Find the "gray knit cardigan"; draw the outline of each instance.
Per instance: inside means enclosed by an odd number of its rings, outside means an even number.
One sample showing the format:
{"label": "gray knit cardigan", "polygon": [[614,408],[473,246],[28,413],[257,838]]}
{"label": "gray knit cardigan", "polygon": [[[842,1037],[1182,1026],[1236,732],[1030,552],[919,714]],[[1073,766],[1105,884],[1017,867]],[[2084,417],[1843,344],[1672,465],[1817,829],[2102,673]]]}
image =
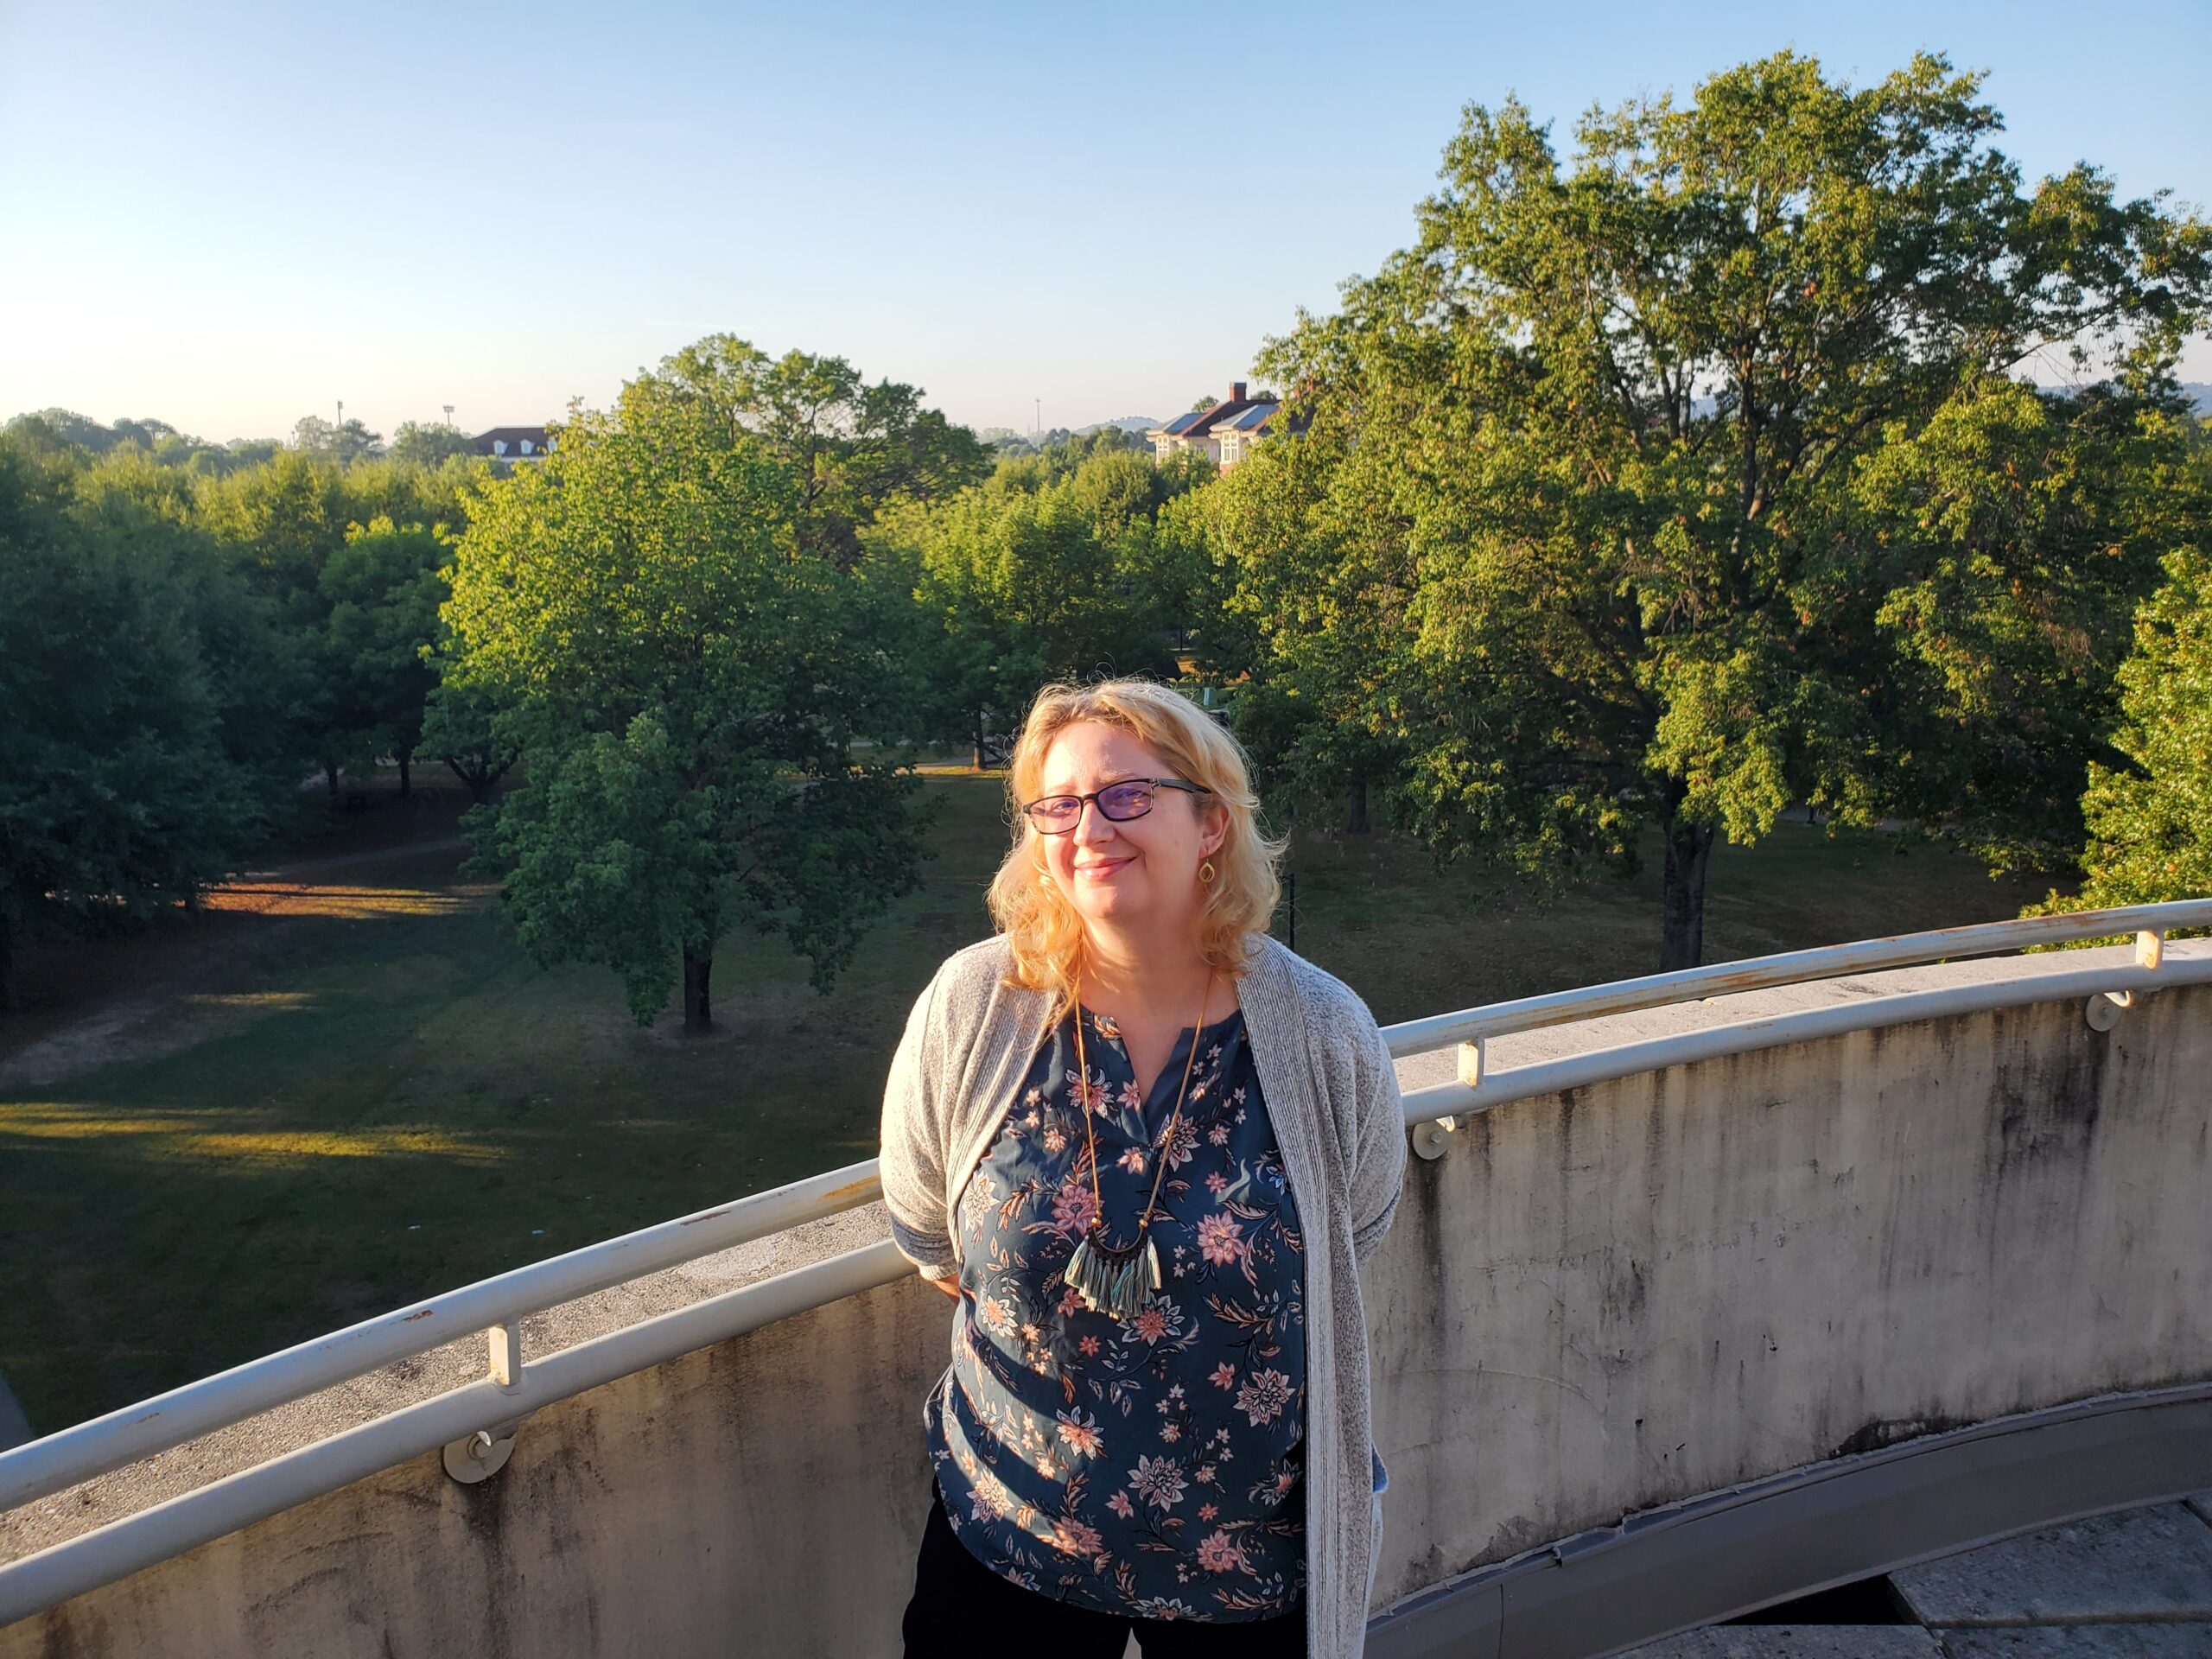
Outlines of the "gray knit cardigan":
{"label": "gray knit cardigan", "polygon": [[[1358,1273],[1390,1225],[1403,1184],[1407,1140],[1395,1069],[1365,1002],[1341,982],[1266,935],[1250,934],[1238,988],[1250,1050],[1305,1235],[1307,1659],[1353,1659],[1362,1652],[1375,1539],[1368,1340]],[[969,1173],[981,1163],[1044,1033],[1050,995],[1007,984],[1012,951],[1001,935],[954,952],[918,998],[890,1067],[881,1121],[880,1180],[897,1248],[932,1280],[957,1274],[961,1261],[950,1221]]]}

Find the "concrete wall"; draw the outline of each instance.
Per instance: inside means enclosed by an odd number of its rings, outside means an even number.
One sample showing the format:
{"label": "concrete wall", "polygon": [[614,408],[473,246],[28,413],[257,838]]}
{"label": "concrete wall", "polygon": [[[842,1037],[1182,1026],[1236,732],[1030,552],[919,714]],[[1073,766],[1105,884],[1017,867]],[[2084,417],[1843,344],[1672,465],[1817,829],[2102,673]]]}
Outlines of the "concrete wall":
{"label": "concrete wall", "polygon": [[[2074,1001],[1878,1032],[1681,1067],[1478,1115],[1442,1160],[1412,1163],[1408,1196],[1367,1285],[1376,1350],[1379,1446],[1392,1471],[1378,1602],[1642,1508],[1933,1429],[2118,1389],[2212,1376],[2212,1185],[2205,1080],[2212,1077],[2212,987],[2165,990],[2100,1035]],[[263,1649],[326,1655],[892,1655],[929,1491],[918,1402],[944,1367],[949,1304],[919,1282],[899,1282],[607,1386],[531,1417],[500,1476],[462,1488],[427,1456],[0,1632],[0,1659],[97,1655],[227,1656]]]}
{"label": "concrete wall", "polygon": [[1378,1445],[1392,1471],[1378,1602],[1629,1512],[1912,1435],[2113,1391],[2212,1377],[2212,1159],[2208,1156],[2212,987],[2163,991],[2104,1034],[2089,1029],[2078,1000],[1879,1031],[1671,1069],[1478,1114],[1446,1158],[1412,1168],[1408,1198],[1381,1255],[1369,1313],[1377,1339]]}

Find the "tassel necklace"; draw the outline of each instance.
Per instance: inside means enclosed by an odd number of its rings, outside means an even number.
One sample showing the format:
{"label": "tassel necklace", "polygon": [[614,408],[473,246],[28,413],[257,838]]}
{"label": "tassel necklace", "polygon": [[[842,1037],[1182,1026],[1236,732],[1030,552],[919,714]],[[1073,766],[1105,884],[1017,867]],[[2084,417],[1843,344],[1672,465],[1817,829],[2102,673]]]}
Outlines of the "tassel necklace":
{"label": "tassel necklace", "polygon": [[1083,1106],[1096,1205],[1092,1222],[1069,1259],[1062,1276],[1091,1311],[1103,1311],[1119,1321],[1134,1316],[1161,1283],[1156,1249],[1148,1235],[1149,1224],[1188,1086],[1204,1025],[1204,1015],[1214,975],[1210,971],[1176,1107],[1163,1136],[1153,1147],[1157,1162],[1154,1188],[1141,1217],[1135,1239],[1122,1248],[1106,1243],[1103,1235],[1104,1219],[1091,1111],[1088,1099],[1089,1081],[1083,1035],[1083,1014],[1078,992],[1074,1000],[1079,1077],[1083,1080]]}

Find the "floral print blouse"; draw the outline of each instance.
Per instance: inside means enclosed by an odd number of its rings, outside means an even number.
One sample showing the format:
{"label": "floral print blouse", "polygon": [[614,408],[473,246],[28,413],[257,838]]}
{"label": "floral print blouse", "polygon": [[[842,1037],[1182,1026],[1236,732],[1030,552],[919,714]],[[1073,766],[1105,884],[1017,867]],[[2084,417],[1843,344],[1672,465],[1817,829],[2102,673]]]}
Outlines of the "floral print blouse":
{"label": "floral print blouse", "polygon": [[1127,1322],[1087,1308],[1061,1274],[1096,1207],[1081,1110],[1090,1110],[1109,1243],[1129,1244],[1156,1176],[1152,1157],[1173,1114],[1192,1038],[1184,1032],[1146,1100],[1113,1020],[1084,1012],[1087,1077],[1078,1077],[1072,1013],[1045,1040],[999,1135],[963,1189],[956,1221],[962,1292],[950,1379],[924,1407],[927,1436],[948,1519],[965,1548],[987,1567],[1021,1586],[1095,1611],[1227,1623],[1282,1615],[1305,1592],[1303,1263],[1298,1215],[1245,1039],[1242,1009],[1205,1027],[1151,1223],[1163,1284]]}

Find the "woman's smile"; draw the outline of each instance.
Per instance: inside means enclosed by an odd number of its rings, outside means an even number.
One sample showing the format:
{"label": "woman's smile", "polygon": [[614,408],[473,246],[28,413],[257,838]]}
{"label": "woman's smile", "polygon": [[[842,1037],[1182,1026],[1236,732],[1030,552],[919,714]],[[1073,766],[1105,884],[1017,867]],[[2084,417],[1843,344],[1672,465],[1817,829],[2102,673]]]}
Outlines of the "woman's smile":
{"label": "woman's smile", "polygon": [[1134,855],[1125,855],[1122,857],[1096,860],[1076,866],[1077,873],[1093,879],[1103,879],[1112,874],[1134,859]]}

